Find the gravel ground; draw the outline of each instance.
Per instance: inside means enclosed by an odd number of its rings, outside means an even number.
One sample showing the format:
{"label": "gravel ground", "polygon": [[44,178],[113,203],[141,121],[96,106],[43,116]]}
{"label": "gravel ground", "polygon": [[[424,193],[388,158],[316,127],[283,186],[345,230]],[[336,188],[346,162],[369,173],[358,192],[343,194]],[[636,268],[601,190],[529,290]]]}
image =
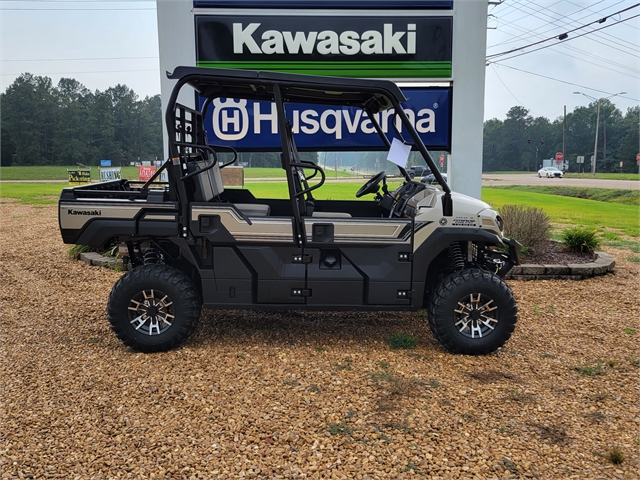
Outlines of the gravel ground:
{"label": "gravel ground", "polygon": [[[624,250],[607,250],[617,258],[615,274],[579,282],[551,281],[510,282],[520,306],[520,320],[512,339],[497,353],[481,357],[453,356],[442,349],[430,334],[423,314],[374,313],[310,314],[205,311],[195,335],[181,349],[161,354],[138,354],[124,347],[111,332],[104,312],[108,294],[120,273],[70,260],[59,237],[55,205],[39,206],[1,204],[1,301],[1,478],[193,478],[216,479],[259,478],[437,478],[638,479],[639,437],[640,307],[637,294],[639,264],[628,262]],[[402,331],[418,336],[420,342],[414,350],[390,350],[384,339]],[[611,463],[612,452],[624,456],[621,464]]]}

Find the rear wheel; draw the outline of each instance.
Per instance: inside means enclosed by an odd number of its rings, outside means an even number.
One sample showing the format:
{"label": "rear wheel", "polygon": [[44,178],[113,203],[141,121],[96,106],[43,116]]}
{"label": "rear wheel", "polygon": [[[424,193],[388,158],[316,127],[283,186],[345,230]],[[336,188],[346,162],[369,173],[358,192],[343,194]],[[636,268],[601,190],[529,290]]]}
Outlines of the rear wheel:
{"label": "rear wheel", "polygon": [[436,288],[431,296],[428,313],[430,327],[436,338],[451,352],[474,355],[491,353],[503,345],[509,339],[517,321],[517,306],[511,290],[501,278],[487,271],[479,269],[469,269],[456,272],[444,278]]}
{"label": "rear wheel", "polygon": [[137,350],[145,352],[164,351],[179,346],[196,328],[200,315],[201,303],[193,286],[187,277],[177,269],[162,264],[150,264],[135,269],[127,273],[116,283],[111,292],[108,303],[108,318],[112,329],[125,344]]}

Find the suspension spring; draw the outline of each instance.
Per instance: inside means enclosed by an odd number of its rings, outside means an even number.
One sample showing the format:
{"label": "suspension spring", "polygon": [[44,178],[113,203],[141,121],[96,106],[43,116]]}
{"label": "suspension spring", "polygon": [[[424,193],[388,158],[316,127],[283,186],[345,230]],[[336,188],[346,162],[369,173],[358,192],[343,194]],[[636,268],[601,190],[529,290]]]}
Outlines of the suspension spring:
{"label": "suspension spring", "polygon": [[451,257],[452,267],[456,270],[464,269],[465,265],[464,260],[459,242],[455,242],[450,245],[449,249],[450,259]]}
{"label": "suspension spring", "polygon": [[158,250],[153,247],[148,247],[145,252],[143,260],[145,265],[150,264],[154,264],[161,263],[162,256],[161,255],[158,251]]}

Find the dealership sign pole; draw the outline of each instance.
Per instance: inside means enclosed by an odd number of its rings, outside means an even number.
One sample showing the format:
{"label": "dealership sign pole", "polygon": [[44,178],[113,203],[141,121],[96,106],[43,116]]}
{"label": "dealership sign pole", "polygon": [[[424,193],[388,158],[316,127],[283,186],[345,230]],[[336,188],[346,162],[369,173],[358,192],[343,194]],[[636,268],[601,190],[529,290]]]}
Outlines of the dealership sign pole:
{"label": "dealership sign pole", "polygon": [[[451,151],[458,158],[448,176],[454,190],[479,198],[481,186],[487,1],[419,0],[371,0],[365,3],[354,0],[319,0],[314,2],[287,0],[206,0],[184,1],[158,0],[157,5],[161,71],[173,71],[176,66],[183,65],[367,78],[383,78],[396,81],[409,99],[405,111],[428,148]],[[383,148],[369,121],[350,109],[299,105],[292,105],[292,120],[300,149],[321,151],[357,151]],[[272,150],[278,148],[271,106],[267,103],[218,99],[205,120],[208,138],[244,151]],[[165,107],[173,82],[162,78],[162,97]],[[388,128],[390,112],[382,112],[377,119]]]}

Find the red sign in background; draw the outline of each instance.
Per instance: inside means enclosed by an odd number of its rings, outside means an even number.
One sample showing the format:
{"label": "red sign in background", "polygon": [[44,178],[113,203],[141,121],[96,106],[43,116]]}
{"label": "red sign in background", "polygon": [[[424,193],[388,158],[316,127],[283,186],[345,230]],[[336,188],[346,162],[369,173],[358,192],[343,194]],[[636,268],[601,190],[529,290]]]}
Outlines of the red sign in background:
{"label": "red sign in background", "polygon": [[140,181],[148,181],[153,175],[156,171],[156,167],[154,166],[139,166],[138,169],[138,176]]}

